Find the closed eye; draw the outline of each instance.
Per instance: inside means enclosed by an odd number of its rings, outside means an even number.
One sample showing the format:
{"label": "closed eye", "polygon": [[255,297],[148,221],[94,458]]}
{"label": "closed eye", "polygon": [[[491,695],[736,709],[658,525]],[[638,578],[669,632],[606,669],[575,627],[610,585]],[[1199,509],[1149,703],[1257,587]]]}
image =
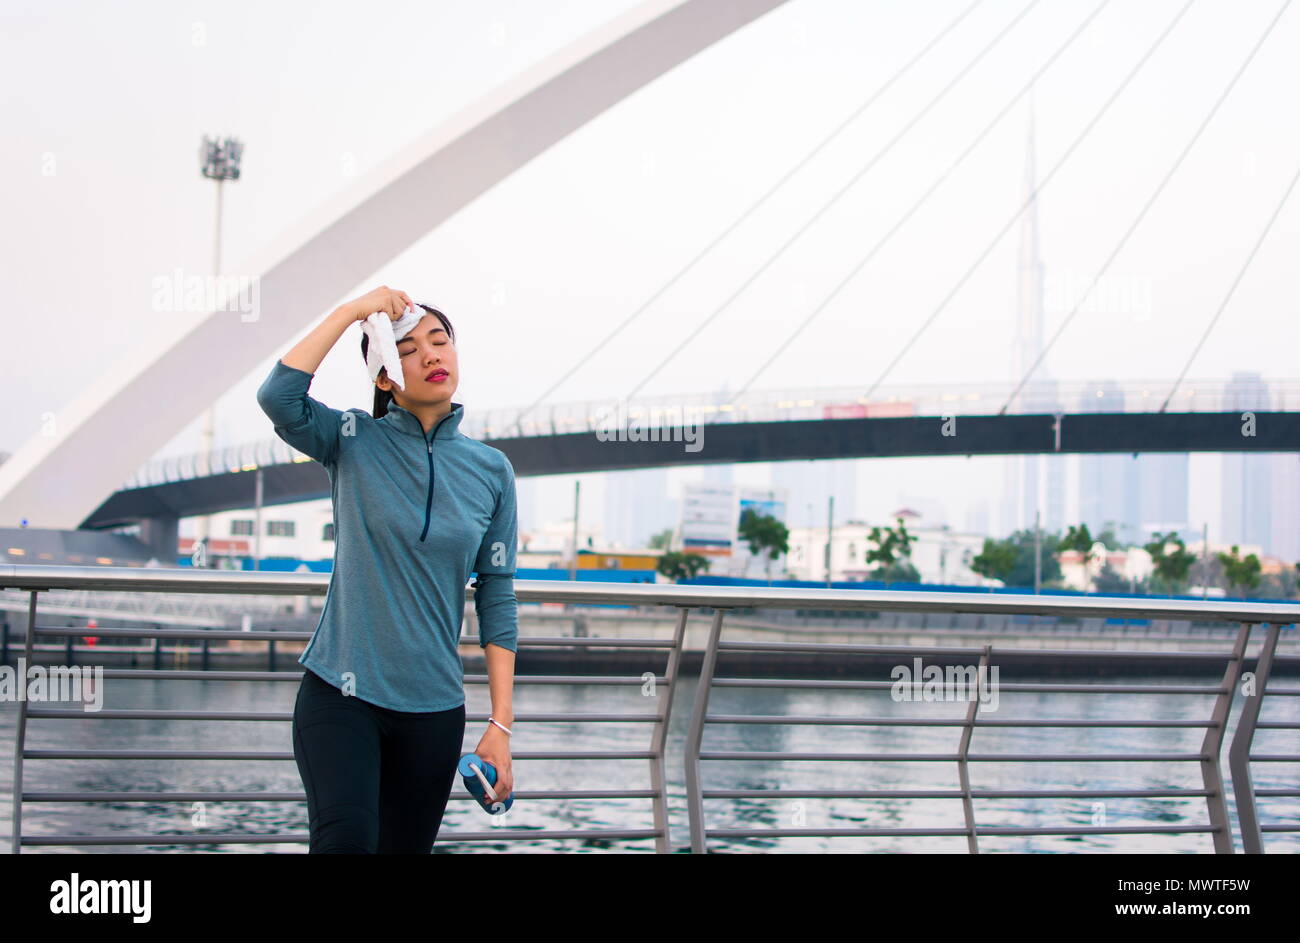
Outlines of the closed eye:
{"label": "closed eye", "polygon": [[[399,350],[399,356],[405,356],[405,355],[415,351],[415,346],[404,350]],[[445,340],[434,343],[434,346],[445,346],[448,342]]]}

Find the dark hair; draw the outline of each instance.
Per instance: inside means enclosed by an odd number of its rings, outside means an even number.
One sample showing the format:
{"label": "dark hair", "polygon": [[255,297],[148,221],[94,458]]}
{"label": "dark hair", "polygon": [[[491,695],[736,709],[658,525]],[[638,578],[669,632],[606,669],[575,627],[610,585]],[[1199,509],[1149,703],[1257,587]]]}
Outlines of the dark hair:
{"label": "dark hair", "polygon": [[[372,413],[373,417],[377,419],[381,418],[387,413],[389,405],[393,402],[393,396],[391,392],[382,389],[376,385],[374,391],[374,399]],[[416,302],[417,306],[427,313],[435,315],[443,325],[452,343],[455,342],[454,330],[447,316],[439,310],[430,306]],[[363,331],[361,339],[361,351],[363,360],[367,358],[369,338]],[[386,376],[386,369],[381,367],[380,376]]]}

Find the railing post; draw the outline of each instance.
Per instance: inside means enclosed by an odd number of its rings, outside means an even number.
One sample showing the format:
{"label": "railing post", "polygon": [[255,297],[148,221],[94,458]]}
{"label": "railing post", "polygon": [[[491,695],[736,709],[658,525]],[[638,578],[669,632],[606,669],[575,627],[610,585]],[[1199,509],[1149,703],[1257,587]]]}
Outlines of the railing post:
{"label": "railing post", "polygon": [[28,715],[28,703],[25,686],[26,682],[25,669],[31,666],[34,654],[34,643],[38,590],[33,589],[30,593],[27,628],[24,648],[25,658],[24,668],[17,673],[16,683],[23,686],[22,695],[19,699],[15,735],[15,744],[13,782],[12,843],[11,854],[21,854],[21,833],[23,778],[23,756]]}
{"label": "railing post", "polygon": [[706,853],[705,827],[700,778],[699,756],[712,679],[715,669],[717,650],[725,608],[715,608],[695,694],[692,718],[685,744],[685,774],[692,853]]}
{"label": "railing post", "polygon": [[669,819],[667,809],[667,791],[665,771],[665,750],[672,705],[678,686],[679,669],[689,611],[688,607],[679,607],[679,615],[674,635],[673,647],[669,653],[665,669],[665,680],[668,686],[667,696],[660,696],[658,708],[659,720],[655,727],[651,747],[655,755],[651,760],[651,782],[655,795],[652,801],[653,807],[654,826],[658,833],[655,840],[657,854],[671,853],[672,849],[669,832]]}
{"label": "railing post", "polygon": [[[153,654],[153,670],[161,670],[161,657],[162,651],[161,638],[155,634],[152,638]],[[161,628],[156,623],[152,628],[156,632]]]}
{"label": "railing post", "polygon": [[969,749],[979,705],[979,693],[987,674],[991,651],[991,645],[986,644],[983,648],[977,672],[976,690],[968,708],[959,748],[958,763],[959,780],[962,793],[963,811],[967,830],[968,850],[972,855],[979,853],[969,773],[968,759]]}
{"label": "railing post", "polygon": [[1244,854],[1263,854],[1262,832],[1260,828],[1250,767],[1250,752],[1280,631],[1279,624],[1268,624],[1267,632],[1257,661],[1254,694],[1245,696],[1229,752],[1229,763]]}
{"label": "railing post", "polygon": [[1207,806],[1211,825],[1215,826],[1214,838],[1215,852],[1219,854],[1232,854],[1235,850],[1226,801],[1226,791],[1223,780],[1220,759],[1225,730],[1241,672],[1244,655],[1252,627],[1251,622],[1242,622],[1221,685],[1221,690],[1215,701],[1214,710],[1201,747],[1201,766],[1204,785],[1207,791]]}

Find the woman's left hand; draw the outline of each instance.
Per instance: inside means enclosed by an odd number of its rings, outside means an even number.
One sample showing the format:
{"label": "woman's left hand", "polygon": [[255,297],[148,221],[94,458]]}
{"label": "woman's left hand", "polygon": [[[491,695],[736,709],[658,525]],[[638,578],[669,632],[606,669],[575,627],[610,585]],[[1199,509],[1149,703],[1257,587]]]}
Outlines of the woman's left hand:
{"label": "woman's left hand", "polygon": [[493,787],[499,802],[505,802],[513,792],[513,778],[509,740],[510,736],[494,725],[490,725],[488,731],[484,734],[474,752],[484,760],[492,764],[497,772],[497,780]]}

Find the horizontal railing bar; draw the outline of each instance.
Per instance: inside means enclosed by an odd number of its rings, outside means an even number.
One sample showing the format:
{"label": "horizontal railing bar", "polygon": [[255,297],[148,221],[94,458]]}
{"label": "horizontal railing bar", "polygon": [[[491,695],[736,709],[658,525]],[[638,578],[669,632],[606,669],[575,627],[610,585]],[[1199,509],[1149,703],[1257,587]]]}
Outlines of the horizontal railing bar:
{"label": "horizontal railing bar", "polygon": [[1257,722],[1255,726],[1257,730],[1260,729],[1300,729],[1300,723],[1292,722]]}
{"label": "horizontal railing bar", "polygon": [[140,846],[232,844],[306,844],[309,840],[309,834],[301,832],[287,832],[282,834],[246,833],[200,835],[61,835],[41,836],[23,835],[20,842],[24,846]]}
{"label": "horizontal railing bar", "polygon": [[[856,726],[944,726],[963,727],[969,724],[964,718],[927,719],[867,718],[827,715],[705,715],[705,723],[793,725],[804,724],[834,724]],[[1214,721],[1151,720],[1145,721],[1068,719],[1026,720],[985,718],[977,715],[972,725],[991,727],[1051,727],[1188,728],[1219,727],[1218,723]]]}
{"label": "horizontal railing bar", "polygon": [[[176,720],[233,721],[262,721],[287,722],[293,719],[293,712],[242,712],[163,710],[133,710],[129,709],[88,711],[74,709],[28,708],[28,718],[63,719]],[[552,714],[515,714],[515,722],[546,723],[628,722],[659,723],[662,718],[657,714],[572,714],[556,713]],[[466,721],[488,721],[490,713],[466,713]]]}
{"label": "horizontal railing bar", "polygon": [[[1300,604],[1225,600],[1135,599],[1097,595],[1011,594],[979,592],[815,589],[519,580],[513,581],[518,601],[585,604],[655,605],[715,609],[762,608],[830,610],[948,612],[1187,619],[1203,621],[1267,623],[1291,627],[1300,620]],[[0,587],[30,590],[81,589],[144,592],[184,592],[247,595],[325,596],[332,575],[325,573],[275,573],[164,568],[100,567],[0,564]],[[473,599],[473,587],[465,586],[466,600]]]}
{"label": "horizontal railing bar", "polygon": [[[224,670],[103,668],[103,678],[153,680],[232,680],[297,682],[303,678],[303,670],[277,671],[246,671]],[[1120,685],[999,682],[998,692],[1082,693],[1222,694],[1220,686],[1188,685]],[[714,686],[739,687],[808,688],[858,690],[889,690],[898,686],[896,681],[848,681],[844,680],[715,678]],[[643,676],[591,675],[534,675],[522,674],[515,677],[516,684],[573,684],[616,685],[645,683]],[[465,674],[464,683],[488,683],[489,675]],[[671,679],[656,677],[656,685],[671,685]],[[1267,693],[1271,698],[1276,692],[1270,688]]]}
{"label": "horizontal railing bar", "polygon": [[[538,675],[516,674],[513,680],[513,684],[543,684],[578,685],[587,684],[610,685],[640,685],[645,683],[648,679],[641,675],[631,676],[603,675]],[[490,679],[488,675],[466,674],[464,678],[465,683],[488,683]],[[656,676],[653,683],[657,686],[670,686],[673,682],[665,676]]]}
{"label": "horizontal railing bar", "polygon": [[[906,828],[793,828],[752,829],[710,828],[705,831],[706,837],[751,838],[780,837],[922,837],[967,836],[971,830],[964,828],[940,828],[928,829]],[[1021,828],[976,826],[976,835],[1000,836],[1031,835],[1134,834],[1160,834],[1213,833],[1219,831],[1219,827],[1210,825],[1109,827],[1101,826],[1046,828]]]}
{"label": "horizontal railing bar", "polygon": [[1300,832],[1300,826],[1290,825],[1262,825],[1260,831],[1269,832]]}
{"label": "horizontal railing bar", "polygon": [[[254,641],[309,641],[313,635],[312,631],[292,630],[243,631],[235,629],[127,628],[50,627],[37,625],[33,632],[34,637],[48,636],[62,638],[92,635],[99,638],[131,638],[135,639],[162,638],[187,640]],[[540,636],[523,635],[518,638],[519,646],[544,647],[618,647],[670,649],[674,643],[671,639]],[[463,635],[460,640],[462,644],[471,645],[480,641],[477,635]]]}
{"label": "horizontal railing bar", "polygon": [[[159,846],[182,844],[195,845],[218,844],[300,844],[309,842],[308,833],[295,832],[279,834],[227,833],[199,835],[85,835],[22,836],[21,844],[25,846],[79,846],[120,845]],[[610,840],[637,840],[655,838],[662,833],[658,830],[578,830],[530,831],[508,830],[503,828],[485,832],[440,832],[436,843],[480,841],[526,841],[600,838]]]}
{"label": "horizontal railing bar", "polygon": [[[285,671],[192,670],[186,669],[133,669],[103,668],[103,679],[160,680],[209,680],[301,682],[304,670]],[[563,684],[638,685],[645,683],[644,676],[590,675],[515,675],[514,684]],[[489,683],[488,675],[465,674],[464,683]],[[671,685],[671,680],[661,676],[655,678],[655,685]]]}
{"label": "horizontal railing bar", "polygon": [[1300,763],[1300,755],[1261,755],[1251,754],[1248,759],[1253,762],[1272,762],[1295,763]]}
{"label": "horizontal railing bar", "polygon": [[1300,696],[1300,688],[1268,688],[1267,693],[1268,697],[1281,696]]}
{"label": "horizontal railing bar", "polygon": [[[520,647],[567,647],[672,649],[673,639],[589,637],[568,637],[564,636],[548,637],[525,635],[520,635],[517,640]],[[460,639],[463,644],[476,644],[480,641],[478,636],[465,635]]]}
{"label": "horizontal railing bar", "polygon": [[[55,750],[25,749],[22,754],[23,759],[134,759],[157,760],[224,760],[228,761],[295,760],[293,752],[232,752],[147,750]],[[569,760],[586,760],[591,759],[608,760],[657,758],[655,751],[531,751],[512,753],[512,760],[560,759]]]}
{"label": "horizontal railing bar", "polygon": [[703,835],[708,838],[825,837],[851,836],[864,837],[944,837],[948,836],[963,837],[969,835],[969,828],[865,828],[802,828],[740,829],[711,827],[704,830]]}
{"label": "horizontal railing bar", "polygon": [[102,677],[107,680],[198,680],[300,682],[304,674],[303,670],[285,671],[196,670],[188,669],[143,669],[103,668]]}
{"label": "horizontal railing bar", "polygon": [[[1080,693],[1143,693],[1176,694],[1219,694],[1224,692],[1221,686],[1163,685],[1053,684],[1020,682],[1012,683],[1000,682],[998,686],[999,692]],[[847,681],[843,680],[783,679],[716,678],[711,683],[717,687],[750,687],[805,688],[860,690],[889,690],[897,686],[897,681]],[[1274,693],[1270,688],[1269,695]]]}
{"label": "horizontal railing bar", "polygon": [[[868,645],[829,643],[801,643],[746,641],[718,642],[718,651],[831,654],[878,654],[921,655],[916,645]],[[1110,657],[1123,659],[1144,658],[1168,658],[1225,661],[1231,657],[1232,651],[1158,651],[1094,649],[1011,649],[991,645],[989,654],[992,661],[1000,654],[1028,654],[1047,657]],[[983,646],[957,647],[924,646],[924,656],[981,656],[985,650]]]}
{"label": "horizontal railing bar", "polygon": [[661,830],[654,829],[646,830],[540,830],[535,832],[523,830],[510,830],[500,828],[487,831],[463,832],[453,831],[439,832],[436,843],[490,842],[500,840],[517,841],[589,839],[594,838],[629,840],[653,839],[660,836]]}
{"label": "horizontal railing bar", "polygon": [[976,830],[978,835],[1001,836],[1028,835],[1076,835],[1099,834],[1169,834],[1192,833],[1214,833],[1222,830],[1219,825],[1186,825],[1150,826],[1087,826],[1047,828],[1023,827],[979,826]]}
{"label": "horizontal railing bar", "polygon": [[71,709],[33,708],[28,709],[29,718],[61,719],[181,720],[238,721],[260,721],[283,722],[292,720],[292,712],[265,713],[261,712],[172,711],[164,710],[108,710],[90,711]]}
{"label": "horizontal railing bar", "polygon": [[[700,752],[699,759],[728,760],[796,761],[824,761],[919,762],[955,762],[960,758],[958,754],[901,754],[879,753],[850,754],[824,753],[789,753],[746,751],[730,752]],[[975,762],[1142,762],[1201,761],[1210,758],[1203,754],[1157,754],[968,754],[964,759]]]}
{"label": "horizontal railing bar", "polygon": [[[307,801],[306,792],[288,793],[244,792],[179,792],[134,791],[126,792],[23,792],[23,802],[133,802],[137,801],[212,802],[234,801],[245,802],[262,802]],[[655,790],[540,790],[536,791],[518,790],[511,793],[514,798],[536,800],[575,799],[654,798],[659,794]],[[452,794],[450,800],[478,801],[472,795]]]}
{"label": "horizontal railing bar", "polygon": [[291,630],[280,631],[264,630],[213,629],[91,628],[85,626],[71,627],[45,627],[37,625],[33,633],[35,637],[47,636],[74,637],[92,636],[100,638],[161,638],[195,640],[287,641],[309,641],[312,635],[311,631]]}
{"label": "horizontal railing bar", "polygon": [[1255,793],[1257,797],[1295,797],[1300,796],[1300,789],[1256,789]]}
{"label": "horizontal railing bar", "polygon": [[[813,789],[745,790],[702,790],[701,795],[705,798],[863,798],[868,799],[899,798],[953,799],[964,798],[965,794],[959,790],[817,790]],[[1200,789],[1182,791],[1172,790],[971,790],[971,798],[1162,798],[1204,798],[1215,794],[1209,790]]]}

